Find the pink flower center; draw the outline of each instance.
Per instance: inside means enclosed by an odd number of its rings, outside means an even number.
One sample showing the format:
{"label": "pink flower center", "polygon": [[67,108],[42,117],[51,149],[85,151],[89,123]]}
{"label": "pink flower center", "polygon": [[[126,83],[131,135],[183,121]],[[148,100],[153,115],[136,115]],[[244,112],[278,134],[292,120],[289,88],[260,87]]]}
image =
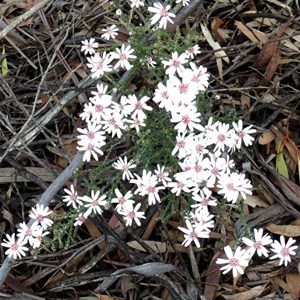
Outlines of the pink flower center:
{"label": "pink flower center", "polygon": [[122,197],[117,200],[119,200],[119,204],[124,204],[126,201],[127,200],[123,197]]}
{"label": "pink flower center", "polygon": [[123,171],[124,172],[128,172],[129,168],[128,165],[124,165],[122,169]]}
{"label": "pink flower center", "polygon": [[73,194],[70,196],[70,200],[74,202],[77,200],[77,196]]}
{"label": "pink flower center", "polygon": [[199,153],[202,153],[204,149],[205,148],[201,145],[197,145],[196,147],[196,151]]}
{"label": "pink flower center", "polygon": [[11,249],[14,251],[18,251],[19,246],[18,243],[15,243],[11,245]]}
{"label": "pink flower center", "polygon": [[239,129],[236,133],[237,136],[241,138],[243,138],[245,135],[246,134],[242,131],[240,130]]}
{"label": "pink flower center", "polygon": [[173,67],[178,68],[180,66],[180,62],[178,60],[174,59],[172,62],[172,66],[175,66]]}
{"label": "pink flower center", "polygon": [[254,246],[255,249],[261,249],[262,247],[262,242],[260,241],[256,241],[253,246]]}
{"label": "pink flower center", "polygon": [[104,108],[102,105],[98,104],[96,105],[95,106],[95,112],[102,112]]}
{"label": "pink flower center", "polygon": [[147,190],[149,194],[151,194],[155,193],[155,187],[150,186],[146,188],[148,189]]}
{"label": "pink flower center", "polygon": [[181,83],[183,84],[179,85],[179,92],[182,93],[187,93],[188,91],[189,84],[185,84]]}
{"label": "pink flower center", "polygon": [[30,229],[29,228],[26,232],[26,236],[32,236],[32,230]]}
{"label": "pink flower center", "polygon": [[37,221],[41,223],[44,219],[44,216],[40,215],[39,214],[36,218]]}
{"label": "pink flower center", "polygon": [[109,120],[109,124],[115,126],[116,124],[116,120],[113,118],[112,118]]}
{"label": "pink flower center", "polygon": [[213,167],[211,171],[212,174],[216,176],[217,175],[219,174],[219,169],[217,167]]}
{"label": "pink flower center", "polygon": [[189,235],[189,237],[193,240],[197,239],[198,237],[197,233],[194,231],[192,231]]}
{"label": "pink flower center", "polygon": [[122,53],[121,55],[120,53],[119,59],[122,60],[126,60],[126,55]]}
{"label": "pink flower center", "polygon": [[234,185],[233,183],[228,183],[226,186],[228,190],[235,190]]}
{"label": "pink flower center", "polygon": [[204,199],[203,199],[201,203],[203,207],[204,206],[207,207],[208,205],[208,201],[210,201],[206,198]]}
{"label": "pink flower center", "polygon": [[202,171],[202,167],[199,165],[195,165],[195,167],[194,168],[197,173],[201,172]]}
{"label": "pink flower center", "polygon": [[161,180],[163,180],[165,176],[163,175],[165,174],[161,172],[157,174],[157,177]]}
{"label": "pink flower center", "polygon": [[134,211],[130,212],[129,212],[128,216],[130,219],[134,219],[135,217],[136,216]]}
{"label": "pink flower center", "polygon": [[232,257],[229,261],[229,263],[232,267],[239,266],[239,260],[238,259],[233,257],[233,259]]}
{"label": "pink flower center", "polygon": [[186,143],[184,142],[186,141],[181,140],[179,141],[177,141],[176,144],[179,148],[184,148]]}
{"label": "pink flower center", "polygon": [[181,189],[182,188],[186,185],[183,184],[185,183],[179,182],[177,183],[177,187]]}
{"label": "pink flower center", "polygon": [[135,109],[138,110],[142,110],[142,104],[139,102],[138,101],[135,105]]}
{"label": "pink flower center", "polygon": [[162,97],[167,99],[168,97],[169,99],[169,95],[168,95],[167,91],[165,91],[162,93],[161,94]]}
{"label": "pink flower center", "polygon": [[78,222],[79,221],[82,223],[84,223],[86,219],[84,218],[86,217],[81,216],[78,218]]}
{"label": "pink flower center", "polygon": [[94,207],[98,206],[98,200],[95,200],[90,204]]}
{"label": "pink flower center", "polygon": [[197,83],[199,82],[199,78],[197,76],[193,76],[191,81]]}
{"label": "pink flower center", "polygon": [[190,123],[190,117],[188,115],[184,115],[183,117],[182,115],[182,122],[187,125],[188,124]]}
{"label": "pink flower center", "polygon": [[223,134],[219,134],[217,137],[217,140],[220,142],[224,142],[226,138],[227,137]]}
{"label": "pink flower center", "polygon": [[283,257],[289,256],[289,249],[287,248],[283,248],[280,253]]}
{"label": "pink flower center", "polygon": [[92,151],[94,149],[94,145],[90,144],[89,144],[87,148],[87,150]]}
{"label": "pink flower center", "polygon": [[168,12],[164,7],[160,12],[161,17],[167,17],[168,16]]}
{"label": "pink flower center", "polygon": [[102,59],[99,63],[98,61],[97,68],[98,70],[102,70],[104,65],[104,61]]}
{"label": "pink flower center", "polygon": [[89,131],[88,133],[87,131],[87,135],[88,139],[93,140],[95,137],[95,133],[93,131]]}

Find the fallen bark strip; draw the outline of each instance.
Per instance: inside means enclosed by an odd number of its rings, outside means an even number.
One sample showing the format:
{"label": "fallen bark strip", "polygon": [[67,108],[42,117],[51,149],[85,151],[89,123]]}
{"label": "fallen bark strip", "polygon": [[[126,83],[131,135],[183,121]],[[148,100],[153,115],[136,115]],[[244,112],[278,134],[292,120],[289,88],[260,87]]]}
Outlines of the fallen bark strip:
{"label": "fallen bark strip", "polygon": [[[19,182],[25,182],[32,181],[32,178],[26,178],[20,174],[19,173],[15,168],[11,167],[7,167],[3,168],[0,168],[0,175],[1,173],[0,180],[0,184],[6,183]],[[38,178],[38,179],[43,181],[46,182],[51,182],[55,180],[55,176],[50,172],[40,167],[23,167],[26,173],[31,175],[32,174]]]}

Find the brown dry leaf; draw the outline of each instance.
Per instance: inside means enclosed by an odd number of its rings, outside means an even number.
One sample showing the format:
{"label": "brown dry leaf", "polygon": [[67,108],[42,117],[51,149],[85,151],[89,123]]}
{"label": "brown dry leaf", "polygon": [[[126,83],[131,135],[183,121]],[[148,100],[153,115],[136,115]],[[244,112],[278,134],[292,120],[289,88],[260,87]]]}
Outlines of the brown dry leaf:
{"label": "brown dry leaf", "polygon": [[258,140],[258,143],[261,145],[266,145],[272,142],[275,138],[275,134],[272,132],[268,130],[265,130],[260,136]]}
{"label": "brown dry leaf", "polygon": [[257,286],[247,291],[235,294],[236,295],[223,295],[221,296],[228,300],[247,300],[254,299],[259,296],[265,291],[267,284],[265,284],[263,285]]}
{"label": "brown dry leaf", "polygon": [[[169,244],[164,242],[152,241],[148,241],[142,241],[146,244],[152,249],[159,252],[160,253],[174,253],[174,248]],[[144,252],[146,252],[146,251],[142,246],[141,244],[136,241],[132,241],[127,243],[128,246],[134,249]],[[184,246],[181,244],[176,243],[174,244],[176,251],[177,251],[181,253],[188,253],[188,248]],[[203,248],[201,248],[193,247],[193,252],[198,252],[203,251]]]}
{"label": "brown dry leaf", "polygon": [[250,98],[248,96],[244,95],[242,95],[240,100],[241,102],[241,108],[243,109],[250,108]]}
{"label": "brown dry leaf", "polygon": [[226,41],[222,36],[220,33],[221,26],[225,23],[224,22],[221,18],[217,17],[215,17],[212,22],[211,24],[211,28],[214,35],[217,41],[221,42],[225,42]]}
{"label": "brown dry leaf", "polygon": [[298,220],[295,220],[288,225],[295,225],[300,226],[300,219],[296,219]]}
{"label": "brown dry leaf", "polygon": [[295,299],[299,299],[300,295],[300,275],[295,273],[288,273],[286,276],[286,280],[287,284],[289,287],[291,291],[291,296]]}
{"label": "brown dry leaf", "polygon": [[300,51],[298,47],[292,42],[289,40],[282,40],[281,44],[287,48],[292,49],[290,50],[294,50],[290,53],[292,54],[295,54],[295,52],[299,53]]}
{"label": "brown dry leaf", "polygon": [[221,80],[223,81],[223,65],[222,60],[219,56],[216,60],[218,71],[219,75]]}
{"label": "brown dry leaf", "polygon": [[[286,27],[285,33],[290,36],[294,34],[296,31],[295,29],[288,27],[287,29]],[[300,43],[300,33],[299,35],[295,35],[291,37],[291,38],[295,40],[295,41]]]}
{"label": "brown dry leaf", "polygon": [[260,81],[260,85],[263,86],[268,86],[273,76],[276,71],[280,61],[281,55],[281,53],[279,47],[278,47],[274,49],[275,51],[271,57],[271,58],[265,71],[263,79]]}
{"label": "brown dry leaf", "polygon": [[258,196],[251,195],[247,195],[246,200],[245,198],[244,203],[248,205],[253,208],[258,207],[263,207],[265,208],[269,206],[266,202],[265,202]]}
{"label": "brown dry leaf", "polygon": [[[253,28],[251,28],[251,30],[241,22],[239,21],[235,21],[235,24],[241,32],[249,38],[249,40],[250,40],[255,43],[264,42],[268,41],[268,39],[267,35],[262,32],[257,30]],[[261,49],[263,48],[262,45],[258,44],[257,47],[259,47]]]}
{"label": "brown dry leaf", "polygon": [[276,53],[279,46],[278,47],[278,43],[272,42],[270,42],[263,46],[263,47],[256,60],[253,65],[253,68],[260,68],[266,65],[270,60],[274,53]]}
{"label": "brown dry leaf", "polygon": [[281,225],[271,224],[266,227],[268,231],[272,232],[273,233],[278,234],[289,237],[296,237],[300,236],[300,226],[296,225]]}
{"label": "brown dry leaf", "polygon": [[207,274],[206,278],[204,294],[204,298],[207,300],[211,300],[215,299],[215,294],[217,290],[221,273],[220,266],[216,264],[216,261],[220,254],[220,252],[217,252],[212,259],[208,267],[206,274]]}
{"label": "brown dry leaf", "polygon": [[149,222],[148,221],[147,226],[143,233],[142,238],[144,240],[148,240],[150,237],[153,231],[156,227],[158,220],[159,214],[158,210],[151,218]]}
{"label": "brown dry leaf", "polygon": [[[210,32],[207,27],[204,23],[201,23],[200,25],[203,34],[210,46],[215,50],[219,50],[221,47],[219,43],[215,41],[214,40]],[[214,53],[215,57],[216,55],[218,68],[220,78],[222,78],[222,60],[229,64],[230,62],[230,61],[227,55],[224,50],[221,50]]]}
{"label": "brown dry leaf", "polygon": [[271,103],[275,101],[276,99],[272,94],[268,93],[265,94],[261,97],[260,102],[265,103]]}
{"label": "brown dry leaf", "polygon": [[[102,234],[96,226],[91,220],[87,219],[84,223],[88,230],[91,237],[96,238],[101,237],[102,235]],[[106,244],[104,240],[100,242],[97,245],[100,249],[104,249],[106,245]]]}
{"label": "brown dry leaf", "polygon": [[[229,63],[229,60],[225,52],[226,51],[221,50],[214,53],[216,60],[219,75],[222,81],[223,79],[223,70],[222,59],[228,63]],[[210,32],[206,26],[206,25],[201,23],[200,25],[201,25],[202,32],[207,41],[214,50],[217,50],[221,48],[220,44],[217,42],[215,42]]]}
{"label": "brown dry leaf", "polygon": [[298,158],[300,155],[300,151],[294,141],[292,140],[280,131],[276,126],[272,125],[270,129],[275,135],[277,140],[283,142],[285,147],[286,147],[292,158],[296,163],[298,162]]}
{"label": "brown dry leaf", "polygon": [[[255,20],[247,23],[248,26],[252,28],[257,27],[261,27],[262,25],[270,27],[276,26],[277,20],[273,18],[255,18]],[[248,12],[243,13],[244,14]]]}
{"label": "brown dry leaf", "polygon": [[293,292],[291,290],[288,284],[287,286],[287,283],[286,283],[281,279],[277,277],[275,277],[274,280],[275,283],[284,290],[290,294]]}

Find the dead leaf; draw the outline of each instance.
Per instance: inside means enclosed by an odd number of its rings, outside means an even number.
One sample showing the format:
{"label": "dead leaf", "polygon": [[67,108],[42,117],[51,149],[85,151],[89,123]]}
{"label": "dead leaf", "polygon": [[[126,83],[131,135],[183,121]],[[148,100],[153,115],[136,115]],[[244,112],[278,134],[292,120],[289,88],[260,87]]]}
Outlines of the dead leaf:
{"label": "dead leaf", "polygon": [[247,300],[254,299],[259,296],[265,291],[267,284],[263,285],[257,286],[247,291],[239,293],[232,295],[226,295],[222,294],[222,298],[223,297],[228,300]]}
{"label": "dead leaf", "polygon": [[250,108],[250,99],[249,97],[245,95],[241,95],[241,101],[240,99],[241,103],[241,108],[243,109]]}
{"label": "dead leaf", "polygon": [[268,231],[269,231],[273,233],[289,237],[296,237],[300,236],[300,226],[296,225],[281,225],[271,224],[266,227]]}
{"label": "dead leaf", "polygon": [[[152,241],[146,241],[143,241],[145,244],[155,251],[157,251],[160,253],[174,253],[174,248],[169,244],[164,242]],[[144,252],[147,250],[143,248],[141,244],[136,241],[132,241],[127,243],[128,246],[134,249]],[[177,251],[181,253],[187,253],[189,249],[181,244],[176,243],[174,244],[176,251]],[[203,248],[192,247],[194,252],[198,252],[203,251]]]}
{"label": "dead leaf", "polygon": [[295,52],[299,53],[300,51],[298,47],[296,47],[296,45],[289,40],[282,40],[281,44],[287,48],[288,48],[294,51],[293,53]]}
{"label": "dead leaf", "polygon": [[[241,32],[249,38],[253,43],[257,43],[264,42],[268,41],[268,38],[266,34],[253,28],[248,27],[243,24],[243,23],[239,21],[235,21],[235,24]],[[261,50],[263,47],[261,44],[257,44],[257,48],[258,46]]]}
{"label": "dead leaf", "polygon": [[205,284],[204,297],[207,300],[211,300],[215,299],[215,295],[218,287],[219,281],[221,274],[220,266],[216,264],[216,261],[220,254],[220,252],[217,252],[212,259],[208,267],[207,272]]}
{"label": "dead leaf", "polygon": [[287,286],[287,283],[286,283],[281,279],[277,277],[275,277],[274,280],[275,283],[284,290],[290,294],[293,292],[291,290],[288,284]]}
{"label": "dead leaf", "polygon": [[266,93],[268,94],[265,94],[261,97],[260,102],[265,103],[271,103],[275,101],[276,99],[272,94]]}
{"label": "dead leaf", "polygon": [[[214,40],[210,32],[207,27],[204,23],[202,23],[200,24],[202,31],[202,32],[207,41],[211,47],[215,50],[219,50],[221,47],[219,43],[215,41]],[[230,61],[227,55],[224,50],[220,50],[220,51],[215,52],[215,56],[221,58],[227,63],[228,63],[229,65]]]}
{"label": "dead leaf", "polygon": [[246,199],[244,201],[245,204],[249,205],[249,206],[254,208],[258,206],[259,207],[265,207],[263,208],[270,206],[265,202],[258,196],[251,195],[247,195]]}
{"label": "dead leaf", "polygon": [[268,86],[276,71],[281,57],[281,53],[279,47],[278,47],[274,49],[274,52],[271,58],[265,71],[263,79],[260,81],[260,85],[263,86]]}
{"label": "dead leaf", "polygon": [[222,36],[220,33],[221,26],[225,23],[224,22],[221,18],[217,17],[215,17],[212,22],[211,24],[211,28],[214,35],[217,41],[221,42],[225,42],[226,41]]}
{"label": "dead leaf", "polygon": [[[85,223],[84,223],[88,230],[91,237],[96,238],[101,237],[102,235],[102,234],[96,226],[91,220],[87,219],[86,218]],[[103,249],[105,249],[104,248],[106,244],[104,240],[97,244],[98,248]]]}
{"label": "dead leaf", "polygon": [[271,143],[275,138],[275,134],[272,132],[268,130],[265,130],[260,136],[258,140],[258,143],[261,145],[265,145]]}
{"label": "dead leaf", "polygon": [[298,299],[299,299],[300,293],[300,275],[295,273],[288,273],[286,276],[286,280],[287,284],[289,287],[291,291],[291,295],[295,300]]}

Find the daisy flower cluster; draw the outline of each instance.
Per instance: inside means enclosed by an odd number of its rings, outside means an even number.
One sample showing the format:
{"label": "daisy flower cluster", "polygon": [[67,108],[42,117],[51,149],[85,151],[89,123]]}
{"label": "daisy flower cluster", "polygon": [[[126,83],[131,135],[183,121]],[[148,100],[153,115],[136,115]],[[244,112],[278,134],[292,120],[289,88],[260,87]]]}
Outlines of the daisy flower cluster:
{"label": "daisy flower cluster", "polygon": [[26,256],[26,251],[29,251],[28,244],[34,249],[39,248],[45,236],[47,236],[50,232],[46,230],[54,223],[48,216],[53,213],[49,209],[49,208],[42,205],[37,204],[35,208],[34,207],[29,215],[31,222],[31,226],[26,224],[25,222],[20,223],[17,230],[17,235],[14,233],[11,235],[6,234],[6,238],[0,245],[8,249],[5,252],[6,255],[15,259],[20,258],[23,256]]}
{"label": "daisy flower cluster", "polygon": [[[64,189],[65,195],[63,200],[67,206],[71,206],[72,208],[77,209],[78,213],[73,226],[81,226],[86,220],[90,215],[101,215],[104,209],[108,208],[112,202],[117,204],[115,208],[118,213],[123,216],[126,226],[131,226],[134,220],[140,227],[141,224],[139,218],[145,218],[144,212],[138,211],[141,205],[141,203],[134,205],[133,195],[131,191],[128,191],[124,196],[118,188],[114,190],[115,197],[110,200],[110,202],[107,201],[107,195],[100,193],[100,190],[96,191],[92,190],[90,196],[85,195],[79,196],[76,190],[72,184],[69,189]],[[135,167],[135,165],[127,162],[126,156],[123,161],[120,157],[120,161],[115,164],[117,169],[122,162],[124,177],[124,179],[133,177],[130,169]]]}
{"label": "daisy flower cluster", "polygon": [[[279,265],[283,265],[283,263],[286,267],[288,263],[291,262],[291,256],[296,254],[295,250],[299,247],[293,244],[297,241],[290,237],[286,243],[284,236],[280,235],[280,242],[276,240],[273,241],[269,235],[270,234],[263,234],[263,228],[258,229],[254,228],[254,238],[250,239],[245,237],[244,236],[242,240],[246,247],[247,248],[242,249],[239,245],[233,252],[229,245],[224,248],[224,251],[227,257],[226,259],[222,258],[218,258],[216,262],[218,264],[226,264],[221,269],[224,275],[232,270],[233,276],[237,278],[238,274],[244,274],[244,270],[248,267],[250,261],[254,254],[256,254],[260,257],[263,256],[270,259],[279,259]],[[270,250],[273,255],[269,257],[269,250],[265,247],[271,247]]]}

